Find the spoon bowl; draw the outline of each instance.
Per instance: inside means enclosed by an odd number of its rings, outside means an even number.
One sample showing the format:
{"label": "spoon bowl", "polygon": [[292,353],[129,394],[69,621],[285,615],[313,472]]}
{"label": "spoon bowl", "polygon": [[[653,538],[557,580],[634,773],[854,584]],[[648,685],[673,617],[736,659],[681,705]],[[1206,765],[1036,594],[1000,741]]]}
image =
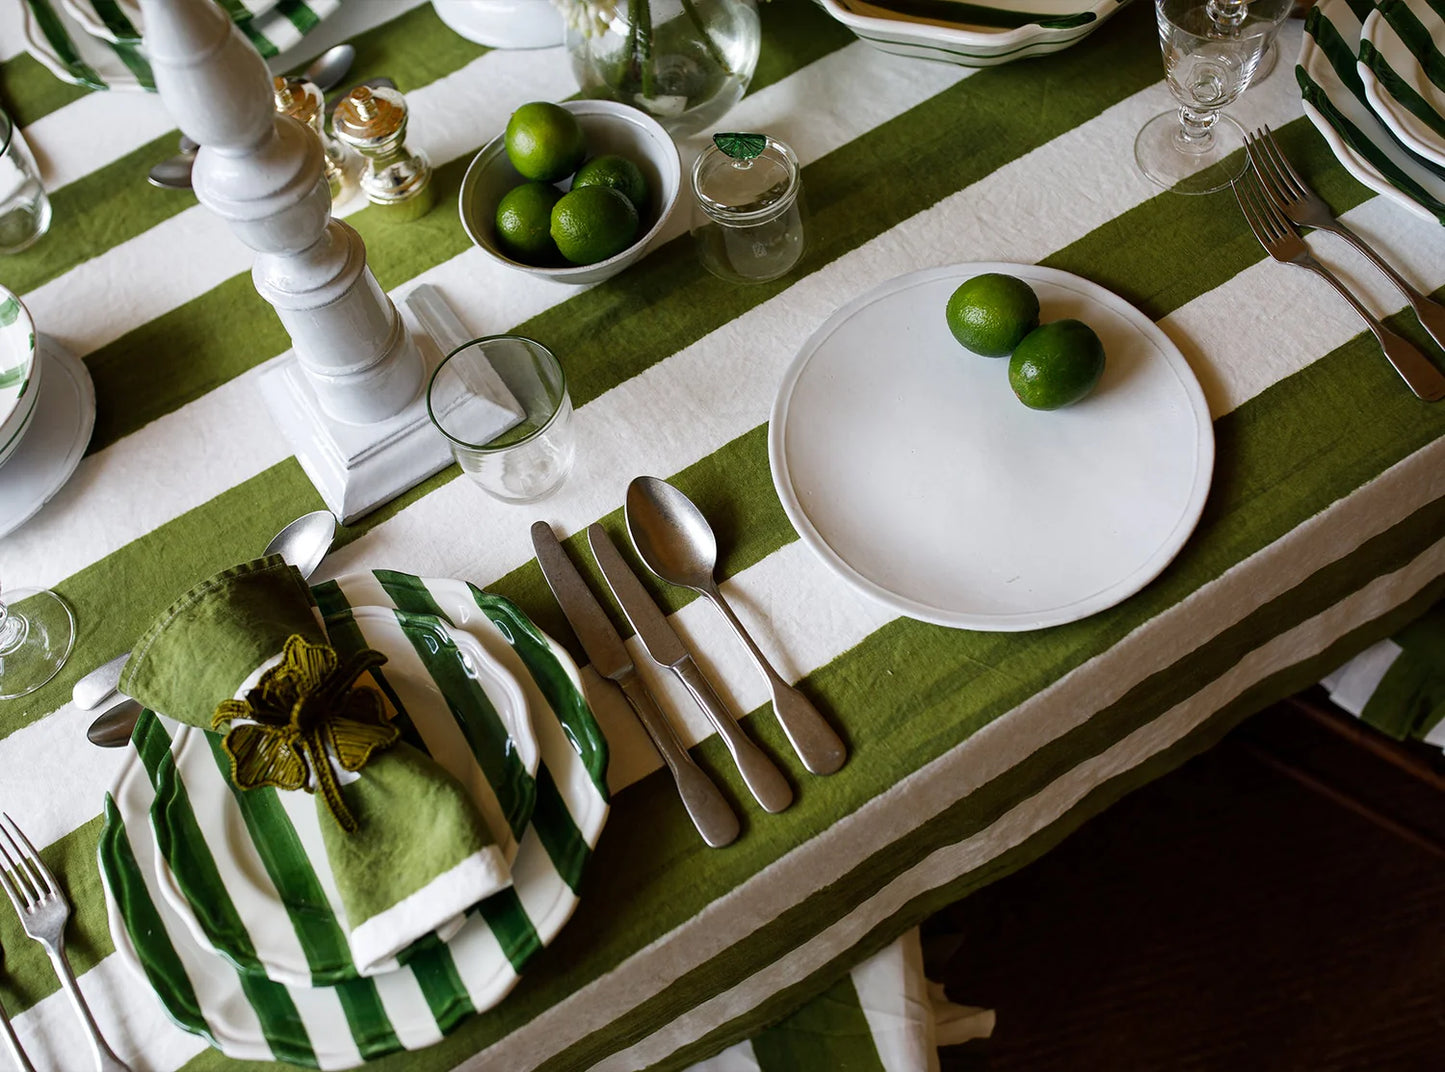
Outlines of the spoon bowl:
{"label": "spoon bowl", "polygon": [[329,551],[336,529],[336,518],[327,510],[320,510],[298,517],[276,534],[265,549],[264,555],[278,554],[302,573],[303,578],[309,578]]}
{"label": "spoon bowl", "polygon": [[301,74],[301,78],[314,84],[324,93],[339,84],[349,71],[355,60],[355,48],[349,44],[339,44],[325,51],[312,62]]}
{"label": "spoon bowl", "polygon": [[645,476],[632,481],[626,493],[625,512],[627,526],[637,552],[645,564],[664,581],[705,592],[715,587],[714,573],[718,554],[716,537],[703,514],[687,496],[663,480]]}

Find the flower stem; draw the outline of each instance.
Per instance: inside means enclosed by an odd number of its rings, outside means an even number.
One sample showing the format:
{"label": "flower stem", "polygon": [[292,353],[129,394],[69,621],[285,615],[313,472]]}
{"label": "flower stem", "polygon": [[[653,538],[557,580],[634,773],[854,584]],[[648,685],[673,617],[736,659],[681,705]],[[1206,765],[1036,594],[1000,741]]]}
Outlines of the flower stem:
{"label": "flower stem", "polygon": [[707,51],[711,57],[728,76],[732,76],[733,72],[726,57],[708,32],[693,0],[681,0],[683,9],[695,26]]}

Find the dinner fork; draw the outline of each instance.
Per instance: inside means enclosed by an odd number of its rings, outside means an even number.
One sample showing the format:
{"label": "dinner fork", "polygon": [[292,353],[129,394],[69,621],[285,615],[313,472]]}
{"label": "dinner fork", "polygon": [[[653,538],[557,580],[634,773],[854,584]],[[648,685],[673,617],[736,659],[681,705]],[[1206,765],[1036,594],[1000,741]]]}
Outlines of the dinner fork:
{"label": "dinner fork", "polygon": [[1306,226],[1334,233],[1345,239],[1376,266],[1387,279],[1402,292],[1426,331],[1437,344],[1445,349],[1445,307],[1422,294],[1396,272],[1378,253],[1348,227],[1337,219],[1328,206],[1298,174],[1280,149],[1269,127],[1265,126],[1245,135],[1247,152],[1271,201],[1296,225]]}
{"label": "dinner fork", "polygon": [[1427,401],[1435,401],[1445,397],[1445,374],[1438,369],[1411,343],[1382,324],[1334,274],[1311,255],[1298,231],[1265,194],[1253,171],[1246,171],[1234,184],[1235,196],[1254,234],[1271,257],[1277,261],[1302,267],[1325,279],[1351,306],[1367,324],[1379,343],[1387,359],[1417,396]]}
{"label": "dinner fork", "polygon": [[6,813],[0,825],[0,883],[17,911],[26,934],[45,947],[57,975],[89,1033],[98,1068],[103,1072],[130,1072],[129,1068],[109,1049],[88,1009],[64,953],[64,928],[70,914],[70,906],[51,873],[27,838]]}
{"label": "dinner fork", "polygon": [[[35,1072],[22,1047],[4,1008],[0,1004],[0,1037],[4,1040],[6,1049],[9,1053],[19,1072]],[[0,961],[3,961],[3,950],[0,950]]]}

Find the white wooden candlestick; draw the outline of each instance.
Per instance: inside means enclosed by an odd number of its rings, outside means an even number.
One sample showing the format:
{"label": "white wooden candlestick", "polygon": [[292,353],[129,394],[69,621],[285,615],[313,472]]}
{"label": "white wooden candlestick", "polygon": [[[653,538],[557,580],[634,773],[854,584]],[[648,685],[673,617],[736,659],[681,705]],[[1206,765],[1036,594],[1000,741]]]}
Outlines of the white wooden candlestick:
{"label": "white wooden candlestick", "polygon": [[418,349],[404,321],[367,266],[364,242],[351,226],[332,218],[322,145],[306,125],[274,111],[272,80],[264,61],[214,0],[141,0],[146,48],[158,91],[181,130],[201,145],[193,170],[193,188],[200,202],[225,220],[240,240],[257,252],[252,277],[258,292],[272,305],[291,338],[294,349],[261,375],[261,391],[270,411],[329,507],[346,521],[361,515],[449,463],[448,446],[429,424],[422,395],[424,383],[437,356],[434,348]]}

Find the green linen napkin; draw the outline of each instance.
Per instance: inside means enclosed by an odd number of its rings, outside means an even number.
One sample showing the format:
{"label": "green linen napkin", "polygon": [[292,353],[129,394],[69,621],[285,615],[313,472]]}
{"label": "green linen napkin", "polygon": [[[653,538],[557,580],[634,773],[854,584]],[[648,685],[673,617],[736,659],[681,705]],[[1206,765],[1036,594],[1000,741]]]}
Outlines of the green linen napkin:
{"label": "green linen napkin", "polygon": [[[226,748],[233,758],[232,781],[238,793],[253,783],[256,768],[297,770],[304,756],[326,758],[308,769],[303,789],[316,795],[325,846],[345,913],[353,960],[362,976],[390,969],[398,952],[430,931],[450,931],[468,908],[511,883],[510,871],[496,839],[477,812],[465,789],[430,757],[400,740],[379,741],[394,735],[369,709],[380,697],[363,672],[356,693],[331,695],[328,710],[356,721],[334,723],[321,753],[274,743],[235,703],[221,709],[234,715]],[[223,702],[248,700],[264,710],[264,699],[276,697],[274,666],[295,661],[325,664],[327,638],[318,609],[301,574],[276,555],[226,570],[186,593],[161,615],[140,638],[122,674],[121,689],[150,709],[209,732]],[[352,739],[334,726],[353,726]]]}

